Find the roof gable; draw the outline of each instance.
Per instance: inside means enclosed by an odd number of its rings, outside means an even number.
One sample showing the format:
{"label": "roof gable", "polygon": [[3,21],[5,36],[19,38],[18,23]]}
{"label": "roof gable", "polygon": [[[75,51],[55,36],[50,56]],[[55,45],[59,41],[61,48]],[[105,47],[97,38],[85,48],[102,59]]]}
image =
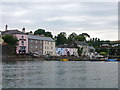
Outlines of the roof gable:
{"label": "roof gable", "polygon": [[31,39],[42,40],[46,41],[50,41],[54,42],[54,40],[50,37],[43,37],[35,35],[28,35],[28,38]]}
{"label": "roof gable", "polygon": [[22,32],[16,29],[17,30],[12,30],[2,31],[2,35],[15,34],[26,34]]}

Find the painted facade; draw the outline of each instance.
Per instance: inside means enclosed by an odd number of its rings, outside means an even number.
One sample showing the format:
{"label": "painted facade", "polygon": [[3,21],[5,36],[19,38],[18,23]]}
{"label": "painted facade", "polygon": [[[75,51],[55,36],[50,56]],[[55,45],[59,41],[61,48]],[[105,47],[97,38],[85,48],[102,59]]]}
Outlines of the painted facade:
{"label": "painted facade", "polygon": [[78,56],[78,49],[76,48],[65,48],[59,47],[61,48],[57,47],[56,50],[56,55],[58,56],[65,55],[69,55],[72,56],[70,55]]}
{"label": "painted facade", "polygon": [[19,53],[28,53],[28,35],[22,34],[14,34],[14,36],[19,40],[16,50],[17,55]]}
{"label": "painted facade", "polygon": [[55,55],[55,42],[51,40],[44,40],[43,43],[43,55]]}

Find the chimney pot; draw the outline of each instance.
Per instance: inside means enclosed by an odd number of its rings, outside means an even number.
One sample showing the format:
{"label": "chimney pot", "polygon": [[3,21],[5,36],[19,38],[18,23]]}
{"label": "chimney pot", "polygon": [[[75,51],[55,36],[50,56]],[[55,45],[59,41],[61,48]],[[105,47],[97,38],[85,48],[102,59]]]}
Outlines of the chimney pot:
{"label": "chimney pot", "polygon": [[25,33],[25,28],[24,29],[23,27],[22,32]]}
{"label": "chimney pot", "polygon": [[5,25],[5,29],[7,32],[8,26],[8,25]]}

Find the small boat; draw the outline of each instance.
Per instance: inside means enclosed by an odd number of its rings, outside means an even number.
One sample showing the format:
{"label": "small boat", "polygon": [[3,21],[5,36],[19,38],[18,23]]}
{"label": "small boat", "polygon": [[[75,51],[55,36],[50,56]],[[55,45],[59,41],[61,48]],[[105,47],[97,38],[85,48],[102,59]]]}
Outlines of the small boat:
{"label": "small boat", "polygon": [[69,59],[61,59],[61,61],[69,61]]}
{"label": "small boat", "polygon": [[113,62],[118,60],[116,59],[107,59],[104,61],[110,61]]}

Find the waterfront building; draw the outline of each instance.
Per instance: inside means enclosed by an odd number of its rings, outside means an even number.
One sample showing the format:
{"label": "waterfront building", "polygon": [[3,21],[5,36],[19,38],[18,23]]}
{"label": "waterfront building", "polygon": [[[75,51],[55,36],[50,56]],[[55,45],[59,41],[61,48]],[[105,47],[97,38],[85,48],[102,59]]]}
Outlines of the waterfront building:
{"label": "waterfront building", "polygon": [[0,44],[1,46],[4,41],[1,36],[1,30],[0,33]]}
{"label": "waterfront building", "polygon": [[85,56],[90,56],[88,57],[94,56],[95,52],[95,48],[93,46],[89,46],[86,42],[78,41],[76,43],[79,48],[82,49],[82,54],[80,55]]}
{"label": "waterfront building", "polygon": [[60,45],[56,47],[56,55],[59,56],[63,55],[70,56],[78,56],[78,48],[73,47],[75,46],[69,45]]}
{"label": "waterfront building", "polygon": [[22,31],[16,30],[18,29],[12,30],[8,30],[8,26],[6,24],[5,29],[5,31],[2,31],[2,36],[7,35],[12,35],[18,39],[18,41],[19,39],[18,44],[16,48],[16,52],[17,54],[20,53],[28,53],[28,35],[25,34],[25,28],[22,29]]}
{"label": "waterfront building", "polygon": [[115,55],[120,55],[120,40],[116,41],[112,41],[106,42],[101,43],[100,47],[98,49],[104,52],[107,52],[109,54],[107,55],[112,55],[117,56]]}
{"label": "waterfront building", "polygon": [[47,37],[36,35],[28,35],[28,51],[31,52],[37,52],[41,55],[55,55],[55,42],[51,37]]}

